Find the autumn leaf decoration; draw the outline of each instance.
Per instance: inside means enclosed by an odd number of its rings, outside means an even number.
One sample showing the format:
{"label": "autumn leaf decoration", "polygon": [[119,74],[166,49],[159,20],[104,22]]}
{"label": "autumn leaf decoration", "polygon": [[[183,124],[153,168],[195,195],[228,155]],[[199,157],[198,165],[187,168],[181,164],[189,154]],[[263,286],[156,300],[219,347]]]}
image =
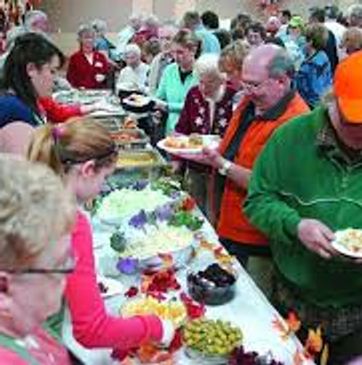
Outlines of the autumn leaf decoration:
{"label": "autumn leaf decoration", "polygon": [[[294,365],[302,365],[305,360],[310,360],[314,361],[320,355],[320,365],[327,365],[328,361],[329,353],[329,348],[327,343],[324,343],[323,338],[321,326],[316,329],[308,329],[308,336],[301,351],[297,351],[294,356]],[[297,315],[294,311],[289,311],[287,319],[284,320],[277,317],[273,320],[273,325],[276,330],[280,333],[283,340],[287,340],[291,335],[296,334],[300,330],[301,326],[301,322]]]}
{"label": "autumn leaf decoration", "polygon": [[273,321],[273,327],[280,332],[282,340],[286,340],[292,335],[299,331],[300,327],[301,327],[301,323],[296,313],[292,311],[290,311],[286,320],[282,319],[278,316],[277,315]]}

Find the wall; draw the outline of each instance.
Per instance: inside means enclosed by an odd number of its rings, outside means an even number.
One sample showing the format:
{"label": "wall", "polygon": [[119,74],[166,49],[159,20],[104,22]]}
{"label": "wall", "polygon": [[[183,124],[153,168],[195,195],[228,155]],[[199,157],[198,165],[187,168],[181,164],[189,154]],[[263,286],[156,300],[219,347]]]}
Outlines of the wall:
{"label": "wall", "polygon": [[[161,21],[170,20],[176,20],[180,19],[183,13],[188,10],[197,10],[200,12],[210,9],[219,14],[220,18],[231,18],[239,12],[243,12],[251,14],[257,14],[256,0],[43,0],[41,7],[49,14],[53,29],[56,33],[53,37],[67,53],[77,48],[75,33],[80,23],[88,21],[95,18],[100,18],[107,21],[109,28],[111,39],[115,39],[116,34],[127,22],[129,15],[133,12],[142,12],[146,14],[155,13]],[[332,3],[338,4],[345,11],[350,4],[361,0],[282,0],[282,7],[291,9],[295,13],[306,15],[309,8],[316,5],[321,6]]]}

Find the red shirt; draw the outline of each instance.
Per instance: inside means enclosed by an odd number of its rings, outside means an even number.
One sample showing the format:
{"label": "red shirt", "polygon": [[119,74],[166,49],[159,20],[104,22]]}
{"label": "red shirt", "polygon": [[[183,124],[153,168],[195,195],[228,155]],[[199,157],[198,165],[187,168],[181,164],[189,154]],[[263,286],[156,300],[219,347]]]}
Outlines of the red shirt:
{"label": "red shirt", "polygon": [[145,342],[152,341],[160,341],[163,335],[162,323],[157,316],[138,316],[127,318],[117,317],[107,314],[99,289],[97,282],[93,250],[93,243],[91,227],[89,222],[85,214],[79,211],[77,215],[76,223],[72,235],[72,247],[77,258],[77,262],[74,273],[68,276],[65,291],[65,298],[71,314],[73,329],[73,334],[79,343],[88,348],[97,348],[101,347],[117,349],[121,352],[137,347]]}
{"label": "red shirt", "polygon": [[80,108],[80,105],[76,104],[72,105],[67,105],[61,104],[57,102],[51,97],[44,97],[39,99],[39,103],[41,107],[44,111],[47,117],[48,122],[56,124],[57,123],[62,123],[68,120],[69,118],[83,115]]}
{"label": "red shirt", "polygon": [[67,78],[73,87],[79,88],[82,87],[89,89],[96,89],[103,88],[106,86],[104,81],[99,83],[96,79],[96,74],[101,74],[106,76],[109,71],[109,66],[108,62],[106,58],[102,53],[95,51],[93,53],[93,57],[92,64],[88,61],[86,57],[82,51],[78,51],[71,56],[69,62],[67,73]]}

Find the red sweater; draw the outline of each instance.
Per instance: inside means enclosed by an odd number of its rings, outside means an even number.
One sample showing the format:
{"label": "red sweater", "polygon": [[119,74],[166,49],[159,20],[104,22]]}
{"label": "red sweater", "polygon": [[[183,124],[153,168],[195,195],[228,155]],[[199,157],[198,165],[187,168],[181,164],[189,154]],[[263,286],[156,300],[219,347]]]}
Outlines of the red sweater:
{"label": "red sweater", "polygon": [[69,62],[67,73],[67,78],[73,87],[78,88],[83,87],[89,89],[97,89],[106,87],[105,82],[99,82],[95,79],[97,74],[107,75],[109,71],[109,65],[106,57],[102,53],[95,51],[93,53],[93,61],[91,65],[82,51],[78,51],[70,57]]}
{"label": "red sweater", "polygon": [[80,105],[75,104],[73,105],[66,105],[57,103],[52,97],[44,97],[39,99],[40,105],[45,112],[47,117],[47,120],[51,123],[62,123],[66,121],[71,117],[82,116],[82,113],[80,109]]}
{"label": "red sweater", "polygon": [[107,314],[99,290],[96,278],[93,250],[93,244],[91,228],[88,220],[84,213],[78,211],[75,228],[72,233],[72,245],[74,253],[78,260],[76,266],[74,273],[68,276],[65,293],[65,297],[71,314],[74,337],[84,346],[88,348],[112,348],[123,351],[140,346],[143,343],[151,340],[159,342],[163,335],[162,324],[158,317],[154,316],[141,316],[125,319],[121,317],[114,317]]}

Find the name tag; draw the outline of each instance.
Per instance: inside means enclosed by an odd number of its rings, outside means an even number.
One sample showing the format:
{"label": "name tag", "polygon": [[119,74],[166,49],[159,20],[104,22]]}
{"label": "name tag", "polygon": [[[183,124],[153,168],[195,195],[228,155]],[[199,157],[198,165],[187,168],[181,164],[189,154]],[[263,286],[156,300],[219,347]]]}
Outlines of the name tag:
{"label": "name tag", "polygon": [[95,67],[99,68],[103,67],[103,63],[99,62],[96,62],[95,65]]}

